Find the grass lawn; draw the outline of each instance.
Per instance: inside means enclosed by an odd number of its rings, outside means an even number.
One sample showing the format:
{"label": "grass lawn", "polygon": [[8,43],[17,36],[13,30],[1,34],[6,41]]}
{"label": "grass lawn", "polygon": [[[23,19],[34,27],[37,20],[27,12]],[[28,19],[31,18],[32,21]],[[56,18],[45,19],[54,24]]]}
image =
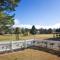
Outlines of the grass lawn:
{"label": "grass lawn", "polygon": [[[40,35],[35,35],[23,36],[19,35],[19,40],[21,40],[25,39],[23,40],[28,39],[33,39],[31,38],[35,39],[33,38],[38,39],[43,39],[52,38],[53,36],[53,34],[38,34]],[[10,35],[11,34],[7,35],[0,35],[0,41],[5,41],[3,40],[7,41],[12,40],[16,40],[16,36],[14,34]]]}
{"label": "grass lawn", "polygon": [[59,57],[55,55],[54,55],[41,51],[31,49],[27,49],[25,50],[16,52],[10,53],[6,54],[8,53],[1,55],[0,56],[0,60],[60,60],[60,57]]}

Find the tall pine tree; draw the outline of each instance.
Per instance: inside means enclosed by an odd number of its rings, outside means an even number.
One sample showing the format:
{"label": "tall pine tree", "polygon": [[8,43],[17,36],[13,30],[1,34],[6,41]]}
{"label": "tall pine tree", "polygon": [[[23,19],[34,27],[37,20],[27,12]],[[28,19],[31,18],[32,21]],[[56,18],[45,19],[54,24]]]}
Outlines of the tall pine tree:
{"label": "tall pine tree", "polygon": [[36,33],[36,29],[34,25],[33,25],[30,31],[31,34],[35,35]]}

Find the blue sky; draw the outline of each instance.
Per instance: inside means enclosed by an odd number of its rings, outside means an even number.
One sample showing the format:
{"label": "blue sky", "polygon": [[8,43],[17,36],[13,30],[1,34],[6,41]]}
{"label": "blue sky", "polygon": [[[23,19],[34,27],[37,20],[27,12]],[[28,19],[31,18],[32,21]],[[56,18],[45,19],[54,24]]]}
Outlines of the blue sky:
{"label": "blue sky", "polygon": [[17,15],[15,16],[16,22],[15,23],[19,25],[20,24],[24,24],[22,25],[26,24],[24,25],[30,25],[28,24],[33,25],[38,25],[49,26],[47,25],[51,26],[55,24],[56,24],[60,23],[60,0],[21,0],[21,1],[16,9],[15,14]]}

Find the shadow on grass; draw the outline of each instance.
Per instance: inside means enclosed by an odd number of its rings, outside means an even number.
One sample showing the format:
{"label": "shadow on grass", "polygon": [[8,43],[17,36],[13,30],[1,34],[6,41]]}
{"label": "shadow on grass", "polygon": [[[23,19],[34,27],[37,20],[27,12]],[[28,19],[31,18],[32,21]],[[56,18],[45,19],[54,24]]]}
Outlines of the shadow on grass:
{"label": "shadow on grass", "polygon": [[60,41],[60,38],[47,38],[49,39],[45,39],[48,40],[59,41]]}
{"label": "shadow on grass", "polygon": [[58,55],[56,56],[60,57],[60,51],[58,51],[50,49],[44,47],[32,46],[33,47],[29,47],[32,49],[42,51],[50,53],[54,55]]}
{"label": "shadow on grass", "polygon": [[6,51],[1,51],[0,54],[10,53],[14,52],[21,51],[25,50],[25,48],[19,48],[21,49],[17,49]]}

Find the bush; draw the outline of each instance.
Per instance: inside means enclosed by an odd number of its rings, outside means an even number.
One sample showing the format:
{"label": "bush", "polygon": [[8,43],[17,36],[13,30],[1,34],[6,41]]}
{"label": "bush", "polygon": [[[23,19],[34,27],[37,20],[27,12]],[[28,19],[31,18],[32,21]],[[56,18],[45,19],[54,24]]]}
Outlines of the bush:
{"label": "bush", "polygon": [[22,35],[24,36],[28,36],[28,32],[26,32]]}

